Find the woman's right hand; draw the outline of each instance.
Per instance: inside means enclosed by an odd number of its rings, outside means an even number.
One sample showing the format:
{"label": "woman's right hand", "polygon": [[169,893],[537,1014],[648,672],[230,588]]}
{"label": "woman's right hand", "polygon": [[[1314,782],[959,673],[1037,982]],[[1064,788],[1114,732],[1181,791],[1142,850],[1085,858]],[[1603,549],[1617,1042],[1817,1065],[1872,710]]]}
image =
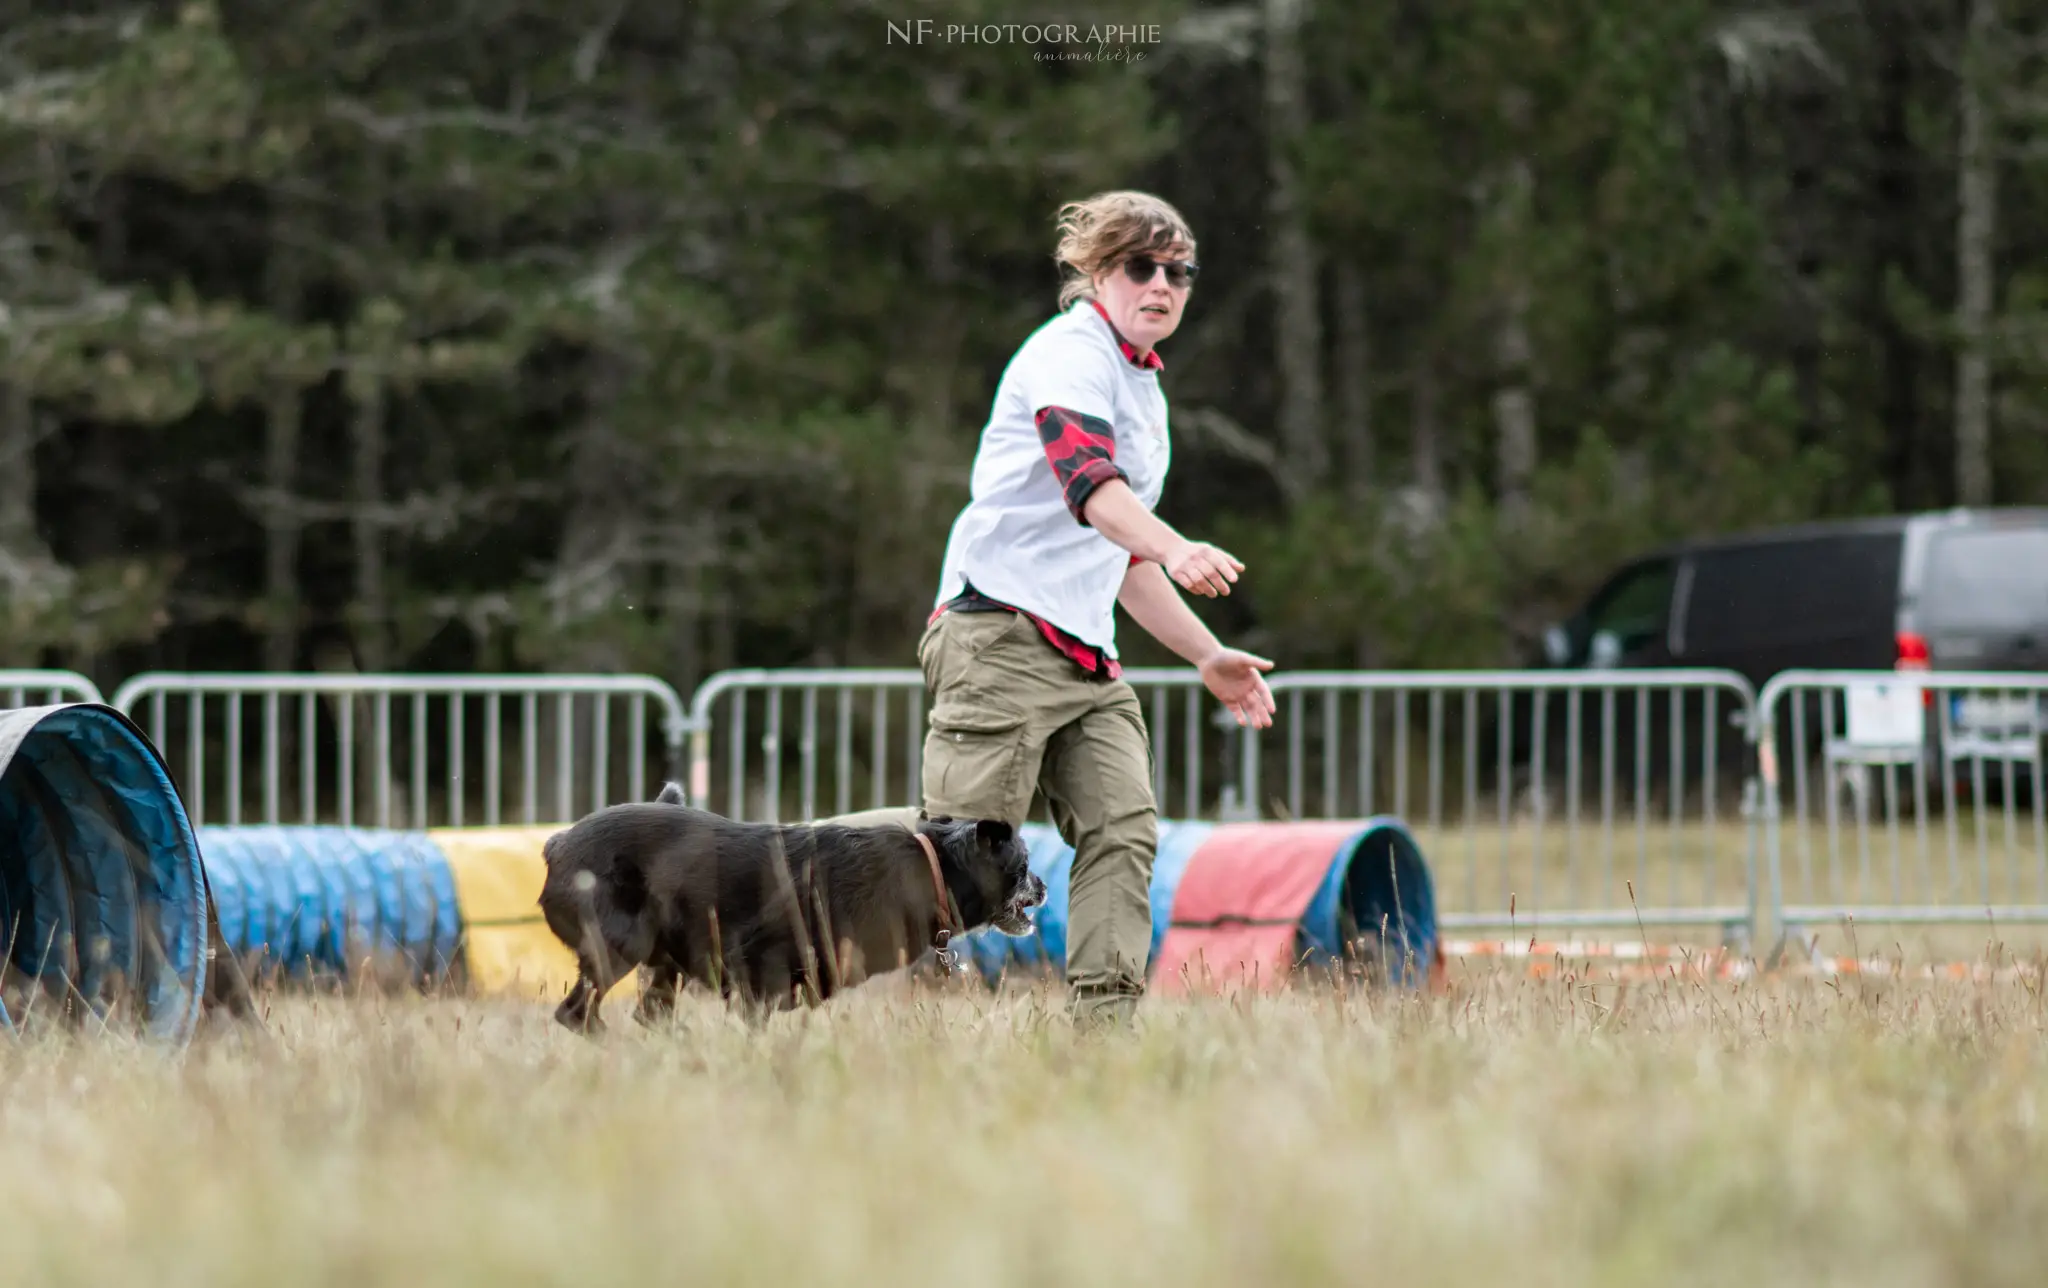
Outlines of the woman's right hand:
{"label": "woman's right hand", "polygon": [[1176,585],[1189,592],[1210,597],[1230,594],[1230,588],[1246,565],[1227,552],[1209,543],[1183,540],[1169,551],[1162,565]]}
{"label": "woman's right hand", "polygon": [[1205,542],[1189,541],[1146,508],[1124,479],[1115,478],[1093,489],[1084,503],[1084,519],[1115,544],[1141,558],[1157,560],[1174,584],[1183,590],[1208,597],[1227,595],[1245,565],[1226,551]]}

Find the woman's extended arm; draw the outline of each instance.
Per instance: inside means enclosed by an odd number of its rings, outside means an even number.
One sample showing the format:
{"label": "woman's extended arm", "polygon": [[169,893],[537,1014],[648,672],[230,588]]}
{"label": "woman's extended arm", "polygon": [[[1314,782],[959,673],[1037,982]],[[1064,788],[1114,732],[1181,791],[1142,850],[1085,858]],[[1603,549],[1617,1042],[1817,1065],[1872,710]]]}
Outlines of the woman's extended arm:
{"label": "woman's extended arm", "polygon": [[1261,671],[1273,669],[1272,661],[1222,645],[1188,605],[1158,563],[1141,560],[1128,569],[1119,594],[1119,602],[1139,626],[1165,646],[1198,668],[1206,687],[1231,711],[1241,725],[1269,727],[1276,705]]}
{"label": "woman's extended arm", "polygon": [[1211,597],[1228,594],[1244,565],[1229,553],[1207,543],[1188,540],[1151,512],[1121,478],[1113,478],[1094,487],[1084,501],[1083,518],[1112,542],[1136,556],[1159,566],[1182,588]]}

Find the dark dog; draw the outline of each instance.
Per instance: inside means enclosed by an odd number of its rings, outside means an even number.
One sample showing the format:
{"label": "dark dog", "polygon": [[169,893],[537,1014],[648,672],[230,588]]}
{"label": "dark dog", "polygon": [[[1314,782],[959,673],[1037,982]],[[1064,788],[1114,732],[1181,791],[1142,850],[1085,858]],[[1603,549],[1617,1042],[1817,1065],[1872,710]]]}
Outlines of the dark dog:
{"label": "dark dog", "polygon": [[1044,883],[1028,870],[1026,846],[1008,822],[922,819],[915,832],[901,827],[787,826],[737,822],[683,805],[680,791],[671,783],[653,803],[608,806],[549,838],[544,847],[547,872],[539,903],[548,926],[578,956],[579,977],[555,1016],[577,1031],[599,1031],[601,998],[628,972],[646,964],[653,974],[635,1016],[650,1024],[671,1010],[683,979],[696,979],[755,1016],[798,1004],[800,994],[814,1004],[867,977],[902,968],[945,940],[987,925],[1014,936],[1031,933],[1030,910],[1045,900]]}

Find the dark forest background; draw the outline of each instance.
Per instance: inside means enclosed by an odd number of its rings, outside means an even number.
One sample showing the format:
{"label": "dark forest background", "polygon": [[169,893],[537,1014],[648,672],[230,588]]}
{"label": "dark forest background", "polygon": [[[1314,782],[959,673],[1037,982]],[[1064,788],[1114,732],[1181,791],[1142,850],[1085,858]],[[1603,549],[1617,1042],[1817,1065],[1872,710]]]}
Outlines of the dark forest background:
{"label": "dark forest background", "polygon": [[[1200,610],[1233,639],[1294,667],[1503,665],[1631,550],[1672,537],[1807,517],[2048,498],[2048,109],[2042,0],[1398,0],[1251,4],[677,0],[311,0],[291,5],[0,4],[0,663],[80,668],[106,686],[140,669],[651,670],[684,689],[727,666],[910,664],[981,421],[1002,363],[1054,305],[1053,214],[1060,201],[1110,187],[1141,186],[1176,202],[1197,228],[1205,274],[1165,355],[1177,446],[1165,516],[1248,560],[1239,595]],[[1157,25],[1161,39],[1075,47],[1114,59],[1044,61],[1022,42],[891,41],[890,26],[911,21]],[[1167,661],[1130,629],[1129,656]]]}

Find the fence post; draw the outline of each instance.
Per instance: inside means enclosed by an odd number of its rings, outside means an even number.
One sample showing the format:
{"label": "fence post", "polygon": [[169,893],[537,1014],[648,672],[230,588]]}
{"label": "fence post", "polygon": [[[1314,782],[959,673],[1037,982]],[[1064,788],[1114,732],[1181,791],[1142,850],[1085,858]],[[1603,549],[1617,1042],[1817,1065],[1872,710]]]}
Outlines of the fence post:
{"label": "fence post", "polygon": [[1755,944],[1762,946],[1767,932],[1774,937],[1767,958],[1774,962],[1780,959],[1786,946],[1780,878],[1780,798],[1774,712],[1777,690],[1768,681],[1758,698],[1751,736],[1755,766],[1750,786],[1756,798],[1752,834],[1761,839],[1761,871],[1752,874],[1752,933]]}

